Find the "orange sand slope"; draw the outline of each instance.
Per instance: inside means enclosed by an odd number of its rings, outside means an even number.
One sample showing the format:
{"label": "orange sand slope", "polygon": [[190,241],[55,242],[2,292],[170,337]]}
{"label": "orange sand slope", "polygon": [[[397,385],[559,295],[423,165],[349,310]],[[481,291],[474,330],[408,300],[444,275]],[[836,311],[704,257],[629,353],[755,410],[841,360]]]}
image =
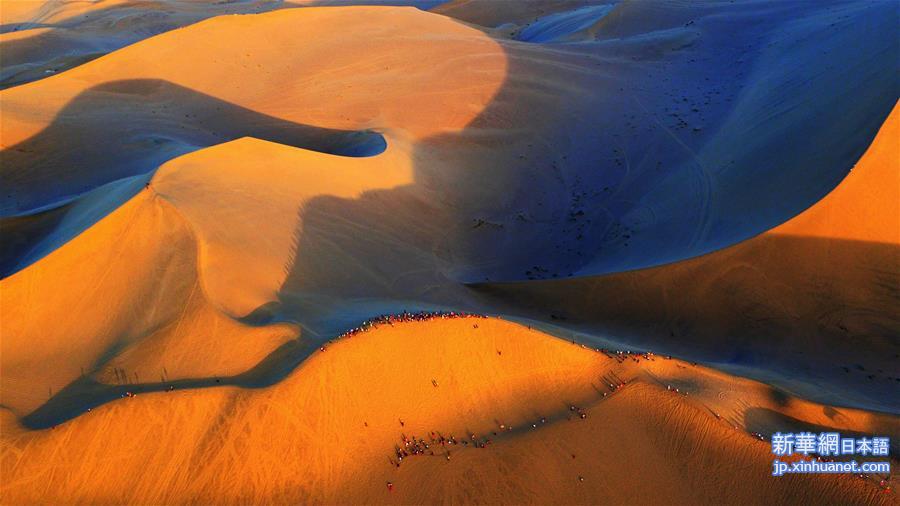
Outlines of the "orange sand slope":
{"label": "orange sand slope", "polygon": [[[457,0],[429,11],[388,7],[291,7],[282,3],[74,2],[2,6],[2,24],[24,29],[1,34],[0,49],[26,63],[2,68],[30,82],[0,90],[0,229],[0,444],[0,503],[389,503],[459,502],[766,503],[778,502],[891,503],[886,477],[813,476],[772,478],[769,445],[754,435],[794,429],[887,435],[900,442],[898,386],[900,251],[896,25],[891,3],[622,1],[606,8],[590,2]],[[405,310],[452,309],[499,315],[586,343],[586,348],[497,318],[447,319],[385,327],[318,349],[328,340],[368,317]],[[431,439],[431,431],[468,442],[404,459],[398,468],[395,448],[404,436]],[[610,358],[589,348],[612,346],[668,352],[684,360]],[[60,71],[36,76],[60,55]]]}
{"label": "orange sand slope", "polygon": [[[837,184],[864,150],[896,99],[897,84],[890,67],[897,50],[887,4],[785,3],[764,10],[755,4],[621,2],[588,28],[554,38],[547,44],[516,38],[548,22],[562,4],[548,1],[549,14],[532,21],[511,2],[500,2],[512,31],[467,26],[446,17],[407,8],[305,8],[242,16],[222,16],[153,37],[52,77],[4,90],[2,131],[7,161],[0,177],[12,191],[0,199],[4,220],[27,219],[27,226],[17,222],[16,246],[3,256],[3,272],[9,274],[30,265],[75,236],[136,192],[128,177],[148,178],[159,165],[182,154],[246,136],[333,154],[347,154],[346,137],[375,129],[390,143],[408,141],[413,180],[389,194],[406,223],[424,222],[426,245],[399,251],[406,258],[427,251],[438,258],[445,277],[453,281],[516,280],[595,274],[649,266],[703,254],[763,232],[809,206]],[[312,210],[343,214],[343,222],[372,229],[364,220],[374,206],[364,199],[342,199],[311,206]],[[109,183],[117,196],[97,203],[91,191]],[[341,243],[341,231],[331,225],[322,240]],[[388,223],[371,231],[373,236],[401,233]],[[441,6],[466,19],[461,13],[474,3]],[[333,25],[341,27],[341,38],[330,37]],[[835,62],[853,62],[854,73]]]}
{"label": "orange sand slope", "polygon": [[[504,60],[498,45],[478,31],[442,17],[428,16],[411,9],[309,10],[273,12],[259,26],[247,17],[224,17],[149,40],[50,79],[4,91],[3,140],[26,139],[42,125],[30,123],[101,80],[117,81],[83,98],[88,113],[75,115],[80,122],[50,133],[41,150],[25,150],[29,164],[4,168],[4,176],[18,188],[16,198],[36,198],[108,176],[103,171],[123,171],[122,161],[142,154],[177,153],[180,148],[166,149],[166,142],[144,137],[107,149],[110,129],[128,131],[136,123],[129,106],[174,130],[182,128],[184,109],[164,111],[172,101],[181,101],[199,120],[198,129],[211,132],[213,143],[229,123],[271,134],[279,143],[244,138],[174,159],[157,172],[149,192],[137,181],[140,193],[117,209],[115,200],[123,191],[105,186],[49,212],[64,216],[31,215],[34,220],[60,220],[48,238],[74,232],[112,202],[113,211],[36,263],[0,282],[3,305],[0,392],[4,405],[23,417],[83,375],[106,378],[119,361],[140,362],[139,379],[190,378],[237,374],[283,344],[286,337],[298,337],[294,322],[311,303],[310,314],[329,302],[328,286],[354,286],[380,293],[395,283],[371,263],[397,264],[389,254],[338,248],[329,239],[300,244],[298,237],[315,238],[317,222],[342,222],[329,214],[308,216],[309,209],[333,199],[353,199],[411,181],[410,141],[442,129],[460,129],[489,101],[502,78]],[[380,117],[404,129],[393,132],[390,149],[366,161],[305,150],[284,144],[315,145],[328,131],[298,129],[293,121],[353,129]],[[408,217],[379,202],[382,212],[369,216],[405,229],[405,237],[371,234],[385,248],[408,244],[413,252],[402,265],[435,276],[442,266],[434,264],[429,239],[440,225],[433,222],[419,232],[402,221]],[[197,55],[184,54],[183,46],[197,47],[228,30],[256,41],[232,52],[232,64],[214,67],[221,73],[191,73]],[[352,99],[356,76],[379,83],[379,98],[390,105],[373,109]],[[278,300],[289,286],[291,314],[272,327],[258,327],[260,311]],[[291,32],[300,20],[315,44],[303,44],[290,61],[269,33],[280,33],[284,43],[295,43]],[[392,48],[377,66],[363,60],[347,66],[341,57],[325,60],[314,55],[351,55],[380,45]],[[416,74],[414,54],[448,64],[434,66],[429,72],[449,74],[437,86],[421,87],[424,77]],[[266,68],[271,81],[254,79],[239,87],[221,87],[221,82],[255,74],[244,60],[249,52]],[[336,41],[324,35],[331,20],[354,19],[356,35]],[[231,329],[233,345],[221,340],[217,328],[197,325],[195,310]],[[346,90],[349,98],[323,112],[314,106],[334,96],[333,80]],[[219,100],[207,100],[185,89],[232,93],[227,110]],[[412,38],[407,45],[396,45],[396,32],[443,34],[441,39]],[[423,90],[454,105],[413,107]],[[163,346],[180,362],[160,370],[154,357]],[[298,82],[288,79],[302,63],[310,73],[329,77]],[[291,82],[297,89],[284,98],[270,94],[274,83]],[[221,359],[207,361],[200,352],[220,346]],[[393,202],[428,206],[420,194]],[[170,55],[149,67],[143,53]],[[428,290],[430,284],[411,279],[400,286]],[[72,170],[72,163],[87,163],[100,170]],[[344,237],[359,237],[361,227],[351,224]],[[302,254],[305,269],[287,267]],[[134,177],[109,184],[135,187]],[[95,125],[94,137],[84,138],[86,124]],[[244,123],[248,110],[265,112]],[[354,254],[361,268],[353,273]]]}
{"label": "orange sand slope", "polygon": [[[57,427],[41,431],[16,431],[12,417],[3,418],[2,497],[5,504],[40,501],[52,503],[239,503],[254,502],[385,503],[460,502],[493,503],[680,503],[734,504],[819,501],[848,504],[890,504],[894,497],[877,484],[882,477],[827,476],[771,477],[770,445],[747,433],[789,427],[900,435],[897,419],[848,409],[835,409],[791,398],[766,386],[659,356],[619,359],[500,320],[479,317],[388,325],[336,342],[310,358],[277,385],[254,389],[227,387],[154,393],[116,400]],[[397,461],[395,449],[405,437],[428,440],[453,436],[458,444],[429,443],[428,449]]]}

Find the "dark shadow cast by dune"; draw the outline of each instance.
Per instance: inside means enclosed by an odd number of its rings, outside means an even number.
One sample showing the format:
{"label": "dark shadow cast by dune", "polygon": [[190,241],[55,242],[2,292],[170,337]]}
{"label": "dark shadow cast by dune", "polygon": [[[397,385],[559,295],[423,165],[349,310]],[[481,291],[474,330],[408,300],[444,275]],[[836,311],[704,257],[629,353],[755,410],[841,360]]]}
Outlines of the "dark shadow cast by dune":
{"label": "dark shadow cast by dune", "polygon": [[81,377],[56,394],[38,408],[21,419],[24,426],[32,430],[47,429],[80,415],[88,410],[117,399],[125,398],[132,395],[223,386],[236,386],[244,388],[262,388],[275,384],[285,377],[315,349],[294,339],[282,345],[251,369],[238,375],[206,378],[192,378],[158,382],[127,384],[109,384],[101,383],[87,376]]}
{"label": "dark shadow cast by dune", "polygon": [[[95,195],[86,193],[103,185],[138,176],[148,179],[162,163],[185,153],[247,136],[335,155],[358,157],[375,155],[384,151],[386,143],[381,134],[367,131],[345,131],[298,124],[256,112],[166,81],[145,79],[108,82],[84,91],[70,102],[47,128],[35,135],[0,152],[3,168],[0,174],[0,185],[3,189],[0,224],[4,246],[0,260],[0,274],[6,276],[28,265],[73,237],[129,198],[141,188],[141,184],[131,184],[126,191],[115,192],[108,188]],[[82,195],[92,199],[87,208],[91,215],[82,219],[68,218],[68,223],[77,222],[77,226],[54,230],[52,224],[73,209],[72,200]]]}
{"label": "dark shadow cast by dune", "polygon": [[[651,151],[674,166],[684,160],[686,152],[673,149],[663,128],[649,146],[641,146],[631,129],[656,128],[656,119],[645,113],[632,122],[633,96],[619,94],[620,81],[638,75],[646,62],[628,63],[614,50],[598,57],[592,45],[555,45],[551,51],[534,44],[498,40],[506,58],[505,79],[486,107],[462,130],[417,140],[411,154],[415,170],[412,184],[396,188],[372,190],[353,200],[326,196],[313,198],[300,209],[295,254],[286,267],[287,276],[278,294],[278,308],[272,318],[298,322],[315,335],[327,337],[378,312],[435,308],[482,311],[462,282],[525,278],[534,264],[548,276],[569,276],[592,257],[611,227],[609,209],[616,206],[621,184],[634,176],[625,166],[625,150]],[[594,129],[599,111],[612,122],[602,130]],[[640,163],[654,173],[659,170],[648,159]],[[339,259],[339,265],[323,265],[322,259]],[[718,104],[720,114],[727,113],[727,102]],[[705,136],[693,133],[693,143]],[[597,65],[609,69],[595,72]]]}
{"label": "dark shadow cast by dune", "polygon": [[894,309],[900,305],[900,249],[894,244],[767,234],[702,257],[653,268],[601,276],[554,281],[475,284],[471,288],[483,296],[483,303],[501,313],[537,322],[550,321],[553,310],[567,317],[553,325],[582,333],[582,339],[607,335],[621,346],[665,353],[734,371],[780,386],[792,393],[821,402],[900,413],[900,399],[895,395],[900,385],[900,317]]}

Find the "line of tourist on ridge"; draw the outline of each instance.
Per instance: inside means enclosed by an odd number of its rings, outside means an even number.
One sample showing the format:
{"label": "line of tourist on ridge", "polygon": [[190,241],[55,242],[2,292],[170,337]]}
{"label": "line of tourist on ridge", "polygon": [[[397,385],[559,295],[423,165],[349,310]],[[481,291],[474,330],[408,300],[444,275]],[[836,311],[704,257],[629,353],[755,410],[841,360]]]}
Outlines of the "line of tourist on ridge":
{"label": "line of tourist on ridge", "polygon": [[[366,320],[358,326],[350,329],[337,336],[335,339],[348,338],[353,336],[376,328],[380,325],[392,325],[396,323],[428,321],[438,319],[475,318],[487,318],[486,315],[456,311],[424,311],[414,312],[404,311],[400,313],[380,315]],[[326,346],[322,345],[319,350],[325,351]]]}

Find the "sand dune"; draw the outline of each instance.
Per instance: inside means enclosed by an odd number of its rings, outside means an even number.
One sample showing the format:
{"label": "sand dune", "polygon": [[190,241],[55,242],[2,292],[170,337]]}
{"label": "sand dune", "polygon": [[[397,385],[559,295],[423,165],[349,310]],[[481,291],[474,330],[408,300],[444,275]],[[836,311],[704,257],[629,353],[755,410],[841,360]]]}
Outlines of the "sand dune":
{"label": "sand dune", "polygon": [[[247,370],[288,339],[296,338],[298,332],[287,324],[258,328],[244,325],[224,316],[207,302],[197,271],[197,244],[188,224],[165,202],[147,190],[43,261],[40,269],[4,280],[0,288],[5,313],[0,324],[3,372],[0,383],[4,406],[21,417],[36,409],[73,382],[90,375],[103,382],[126,383],[116,376],[115,368],[123,369],[128,382],[159,381],[161,375],[172,379],[234,374]],[[70,290],[51,289],[62,281]]]}
{"label": "sand dune", "polygon": [[[490,98],[502,79],[504,61],[498,45],[479,32],[433,15],[424,26],[416,26],[423,15],[412,9],[362,9],[366,13],[323,8],[271,13],[265,23],[248,23],[247,17],[222,17],[134,45],[106,58],[43,81],[3,92],[4,120],[2,124],[6,163],[1,180],[11,191],[4,196],[3,215],[19,219],[28,214],[33,224],[13,241],[18,245],[4,261],[7,275],[42,257],[91,224],[80,206],[42,218],[34,213],[67,204],[101,185],[138,175],[147,177],[164,161],[203,147],[246,136],[342,155],[374,154],[384,148],[380,135],[364,132],[377,125],[391,125],[393,139],[399,143],[407,136],[418,138],[440,131],[462,128]],[[257,47],[216,51],[222,59],[219,73],[189,71],[207,48],[197,41],[209,41],[209,34],[248,30],[281,33],[293,56],[285,61],[282,45],[259,42]],[[358,56],[381,40],[383,45],[394,44],[382,26],[399,24],[416,35],[443,33],[459,42],[450,46],[442,40],[408,45],[406,55],[396,46],[376,65]],[[438,86],[423,87],[429,76],[411,70],[418,61],[413,57],[448,62],[429,73],[455,75]],[[354,37],[337,41],[315,36],[315,30],[327,30],[328,19],[354,24]],[[320,43],[300,45],[283,26],[294,26],[298,20],[307,25],[305,32]],[[423,95],[444,97],[450,107],[413,107]],[[61,213],[73,227],[54,227],[46,223],[58,219]],[[105,213],[121,204],[126,195],[103,203]],[[321,53],[346,55],[325,62],[314,56]],[[219,83],[241,79],[245,85],[221,88]],[[461,85],[476,74],[481,78],[478,85]],[[369,83],[374,83],[381,94],[369,96]],[[194,54],[184,53],[182,47],[196,47]],[[316,85],[316,74],[330,76]],[[341,90],[333,101],[335,83]],[[284,93],[283,83],[294,89]],[[406,76],[389,82],[394,75]]]}
{"label": "sand dune", "polygon": [[[736,504],[789,503],[892,504],[890,477],[813,476],[772,478],[768,434],[804,430],[887,435],[900,442],[900,318],[900,187],[896,7],[889,2],[521,1],[494,0],[219,2],[109,0],[101,2],[5,2],[0,10],[0,188],[0,499],[1,503],[495,503]],[[493,316],[398,323],[333,342],[333,338],[373,316],[404,311],[460,310]],[[460,445],[406,458],[398,468],[395,448],[405,436],[429,439],[453,434]],[[600,347],[672,354],[609,356]]]}
{"label": "sand dune", "polygon": [[589,334],[611,336],[613,340],[717,364],[739,373],[764,379],[806,397],[899,413],[900,409],[897,394],[900,378],[897,362],[900,352],[900,317],[894,309],[900,305],[900,155],[900,113],[895,109],[862,159],[834,191],[803,213],[766,233],[732,247],[694,259],[650,269],[572,280],[486,285],[477,287],[491,298],[508,304],[501,311],[541,319]]}
{"label": "sand dune", "polygon": [[[383,26],[405,22],[410,29],[459,39],[457,45],[431,44],[434,61],[447,60],[455,48],[473,47],[464,69],[480,73],[480,85],[461,88],[457,83],[474,80],[465,71],[426,92],[460,98],[458,108],[438,112],[409,106],[410,90],[419,88],[416,78],[390,84],[395,99],[389,110],[369,111],[350,101],[342,105],[346,114],[329,119],[333,127],[309,128],[212,99],[169,82],[188,75],[190,89],[216,88],[222,76],[185,72],[195,61],[189,54],[159,62],[161,75],[124,53],[142,50],[139,44],[54,78],[4,91],[3,140],[13,146],[4,152],[3,186],[11,189],[5,209],[17,214],[10,231],[25,233],[12,241],[13,267],[50,255],[1,282],[4,307],[19,308],[2,319],[3,404],[23,416],[83,374],[100,374],[130,345],[149,351],[160,345],[142,342],[170,340],[154,331],[183,321],[193,297],[232,317],[243,317],[269,302],[285,280],[285,269],[296,253],[297,212],[308,198],[355,197],[364,191],[408,183],[408,158],[402,158],[404,136],[428,136],[436,129],[460,128],[475,114],[470,104],[491,99],[491,73],[481,74],[479,65],[502,69],[503,59],[496,44],[479,32],[440,17],[430,17],[432,26],[413,27],[420,18],[417,10],[363,9],[367,15],[333,9],[306,9],[299,18],[291,11],[275,12],[256,30],[281,32],[288,41],[292,32],[277,27],[300,19],[324,31],[330,18],[353,19],[358,25],[356,43],[343,38],[339,49],[350,55],[380,39],[386,44],[393,40]],[[337,132],[332,129],[368,123],[370,113],[397,118],[403,129],[392,136],[393,150],[362,166],[348,158],[323,157],[288,145],[353,155],[372,138],[383,144],[381,135]],[[351,90],[355,74],[378,80],[378,72],[398,72],[415,62],[396,50],[376,67],[364,59],[349,67],[335,61],[318,61],[322,74],[345,74],[344,86]],[[266,84],[254,81],[260,89],[234,90],[258,110],[277,110],[287,118],[316,114],[315,108],[265,94]],[[155,161],[250,133],[281,143],[245,140],[194,153],[172,162],[174,169],[159,171],[149,190],[144,190],[145,172]],[[292,73],[271,37],[259,37],[259,60],[281,75]],[[195,41],[208,40],[206,32],[253,27],[245,18],[232,16],[195,25]],[[75,116],[57,115],[56,123],[34,136],[33,118],[66,102],[60,95],[74,98]],[[174,50],[186,42],[179,32],[146,41],[153,55]],[[285,332],[278,323],[258,341],[264,354],[275,350]],[[210,371],[217,359],[186,375],[235,374],[228,368]],[[128,182],[123,192],[90,192],[99,185]],[[306,45],[307,54],[335,52],[324,37],[318,47]],[[232,53],[232,67],[245,68],[246,47]],[[306,82],[301,90],[309,105],[316,103],[315,85]],[[34,369],[57,363],[50,375],[33,375]],[[155,80],[118,80],[116,76],[155,76]],[[139,368],[158,378],[159,368],[147,363]],[[243,352],[235,359],[258,361],[261,356]],[[428,57],[426,45],[418,44],[408,48]],[[81,187],[90,193],[72,196],[60,194]],[[272,154],[265,159],[252,156],[256,147]],[[104,85],[93,87],[89,76],[102,76]],[[49,208],[49,212],[21,215],[22,210]],[[28,93],[29,88],[53,87],[57,91]],[[215,339],[216,332],[204,330],[200,341]],[[332,87],[323,82],[319,94],[332,95]],[[120,208],[114,207],[132,193],[140,192]],[[230,178],[221,163],[233,164]],[[359,67],[376,70],[374,76],[359,71]],[[247,171],[246,163],[257,164],[257,172]],[[297,173],[297,164],[307,165],[306,173]],[[54,289],[61,283],[70,288],[62,293]],[[241,338],[251,340],[255,331],[249,330]],[[223,198],[232,191],[230,208]],[[120,137],[110,147],[109,135]],[[116,210],[104,218],[99,211]],[[258,190],[247,191],[254,180]]]}
{"label": "sand dune", "polygon": [[45,1],[17,0],[5,3],[1,17],[0,49],[4,62],[0,78],[0,88],[7,88],[45,78],[85,63],[139,40],[217,15],[246,12],[259,12],[280,6],[281,2],[264,1],[246,2],[219,2],[213,5],[187,2],[155,1],[131,2],[124,0],[107,0],[100,2],[76,1]]}
{"label": "sand dune", "polygon": [[[287,9],[258,15],[218,17],[148,39],[58,75],[2,91],[4,159],[4,272],[3,290],[12,301],[26,285],[38,294],[61,282],[76,288],[94,283],[43,275],[45,255],[73,256],[71,241],[152,181],[152,190],[174,205],[166,219],[185,220],[193,232],[196,251],[176,252],[180,264],[196,259],[198,281],[210,305],[231,318],[300,325],[312,340],[327,338],[374,313],[436,307],[483,310],[482,300],[459,282],[554,278],[635,268],[697,255],[763,231],[812,203],[848,171],[894,102],[895,79],[881,69],[895,47],[876,5],[827,7],[780,6],[761,12],[751,6],[664,4],[643,8],[627,1],[605,15],[592,42],[538,44],[491,38],[474,27],[416,9],[371,7]],[[49,303],[50,308],[27,307],[3,319],[15,342],[30,343],[67,309]],[[786,42],[807,64],[789,73],[764,49]],[[130,256],[90,258],[100,272],[115,264],[125,273],[134,269]],[[854,62],[859,71],[837,80],[836,58]],[[724,20],[740,20],[748,26],[741,46]],[[338,40],[326,35],[331,24],[346,26],[349,35]],[[66,370],[99,369],[101,363],[67,363]],[[363,158],[318,156],[308,150],[337,155],[371,155]],[[668,328],[638,343],[672,336]],[[197,68],[206,53],[216,55],[208,66]],[[771,116],[779,116],[779,130],[766,127]],[[103,324],[90,332],[117,336]],[[672,346],[688,357],[693,345]],[[180,314],[183,308],[173,303],[166,314]],[[237,36],[248,40],[239,47],[229,43]],[[721,361],[721,356],[698,354],[698,358]],[[255,147],[270,155],[254,160]],[[324,169],[335,177],[317,182]],[[263,140],[230,142],[248,135]],[[893,329],[890,319],[878,328]]]}
{"label": "sand dune", "polygon": [[139,1],[119,0],[81,1],[51,0],[15,0],[5,2],[0,17],[0,49],[4,62],[0,75],[0,89],[11,87],[42,79],[73,68],[143,39],[192,24],[214,16],[259,13],[277,9],[331,5],[352,5],[369,3],[381,5],[409,5],[426,8],[439,4],[442,0],[374,0],[367,2],[348,0],[251,0],[208,2],[196,2],[181,0],[145,0]]}
{"label": "sand dune", "polygon": [[[45,501],[120,503],[245,502],[412,503],[437,501],[560,503],[613,501],[618,503],[677,502],[731,503],[773,500],[889,504],[877,483],[848,476],[772,480],[769,447],[745,431],[763,427],[775,416],[791,417],[801,424],[820,424],[848,431],[899,431],[895,419],[851,410],[829,410],[814,404],[776,396],[769,387],[665,358],[624,362],[516,325],[492,319],[470,318],[399,324],[355,336],[316,353],[279,384],[260,389],[222,388],[142,394],[107,404],[53,429],[5,436],[2,460],[4,502],[17,503],[41,496]],[[430,439],[432,431],[469,444],[432,447],[437,455],[410,455],[396,468],[394,450],[404,436]],[[485,448],[476,448],[470,435],[491,440]],[[616,380],[627,384],[614,390],[606,384]],[[575,405],[587,415],[583,420],[569,406]]]}
{"label": "sand dune", "polygon": [[[709,252],[759,233],[793,216],[832,189],[860,156],[895,100],[897,80],[882,67],[896,49],[878,4],[815,9],[792,4],[776,14],[747,6],[719,7],[676,4],[647,8],[625,2],[601,19],[605,37],[577,45],[500,42],[446,18],[411,9],[347,8],[292,9],[252,16],[219,17],[155,37],[49,79],[4,91],[3,145],[25,151],[3,176],[18,198],[31,195],[31,201],[15,202],[5,195],[4,215],[18,215],[55,205],[112,179],[149,171],[164,160],[211,142],[228,140],[229,135],[185,120],[177,97],[164,111],[150,103],[138,131],[123,131],[118,143],[152,147],[154,156],[135,164],[138,154],[120,154],[119,173],[79,170],[54,194],[27,190],[59,173],[56,165],[71,163],[61,147],[54,162],[29,151],[29,142],[91,85],[126,79],[159,79],[277,118],[317,128],[383,131],[389,141],[399,131],[416,143],[409,154],[416,171],[411,193],[430,199],[440,190],[442,200],[434,206],[448,224],[441,233],[452,240],[435,239],[453,265],[451,277],[458,281],[505,280],[595,274],[649,266]],[[383,67],[360,55],[373,51],[380,21],[397,18],[392,30],[408,30],[408,40],[425,40],[384,50]],[[209,32],[239,32],[254,41],[254,33],[284,34],[282,45],[257,43],[241,48],[209,42]],[[787,70],[766,49],[790,43],[789,50],[807,64]],[[328,37],[316,37],[329,22],[351,27],[338,48]],[[316,44],[299,44],[281,27],[298,23]],[[227,112],[205,116],[224,128],[244,122]],[[738,19],[750,26],[739,43],[723,19]],[[206,50],[216,53],[215,65],[203,72],[191,71]],[[858,71],[839,79],[839,61],[853,61]],[[497,200],[494,185],[517,189],[510,198]],[[86,152],[77,162],[90,167],[106,165]],[[692,77],[680,82],[654,73],[665,66],[667,75]],[[458,38],[452,45],[433,36],[444,32]],[[767,119],[778,116],[781,128],[768,129]],[[420,60],[444,63],[413,70]],[[336,55],[328,64],[314,56],[321,53]],[[780,24],[762,24],[763,19],[794,19]],[[478,181],[478,188],[461,187],[460,180]],[[690,195],[691,206],[671,195]],[[759,209],[750,217],[745,208],[752,203]],[[35,164],[44,168],[16,175]],[[291,48],[289,61],[283,61],[284,48]]]}

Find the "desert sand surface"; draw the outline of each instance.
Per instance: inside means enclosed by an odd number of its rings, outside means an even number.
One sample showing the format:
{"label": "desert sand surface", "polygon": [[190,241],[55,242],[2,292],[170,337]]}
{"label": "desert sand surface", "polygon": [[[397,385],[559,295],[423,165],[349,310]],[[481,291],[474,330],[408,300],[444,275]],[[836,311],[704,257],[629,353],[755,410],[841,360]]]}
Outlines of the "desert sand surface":
{"label": "desert sand surface", "polygon": [[705,256],[653,268],[570,280],[478,285],[492,301],[504,301],[508,313],[535,319],[549,319],[553,325],[584,333],[614,336],[617,343],[686,356],[761,379],[808,398],[869,407],[896,414],[900,405],[900,353],[897,338],[900,334],[900,207],[900,112],[895,108],[865,155],[836,189],[798,216],[754,238]]}
{"label": "desert sand surface", "polygon": [[[28,502],[38,496],[45,502],[142,503],[278,502],[283,503],[420,503],[432,501],[478,503],[590,503],[647,504],[805,502],[820,499],[846,504],[890,504],[894,497],[879,486],[880,477],[833,476],[772,480],[769,444],[749,434],[789,423],[808,427],[825,426],[851,432],[900,433],[895,417],[848,409],[835,409],[777,394],[771,387],[660,356],[618,358],[508,322],[483,317],[388,324],[326,346],[274,385],[257,388],[232,386],[140,394],[100,406],[69,422],[46,430],[7,429],[3,446],[4,503]],[[403,437],[419,442],[423,452],[397,460],[396,447],[408,448]],[[7,414],[3,425],[16,425]]]}
{"label": "desert sand surface", "polygon": [[[700,504],[896,504],[896,487],[889,474],[772,476],[771,434],[795,429],[889,436],[896,468],[900,427],[900,86],[896,2],[856,2],[489,0],[413,1],[57,1],[0,1],[0,502],[7,504],[413,503]],[[374,317],[405,312],[445,315],[352,330]]]}

